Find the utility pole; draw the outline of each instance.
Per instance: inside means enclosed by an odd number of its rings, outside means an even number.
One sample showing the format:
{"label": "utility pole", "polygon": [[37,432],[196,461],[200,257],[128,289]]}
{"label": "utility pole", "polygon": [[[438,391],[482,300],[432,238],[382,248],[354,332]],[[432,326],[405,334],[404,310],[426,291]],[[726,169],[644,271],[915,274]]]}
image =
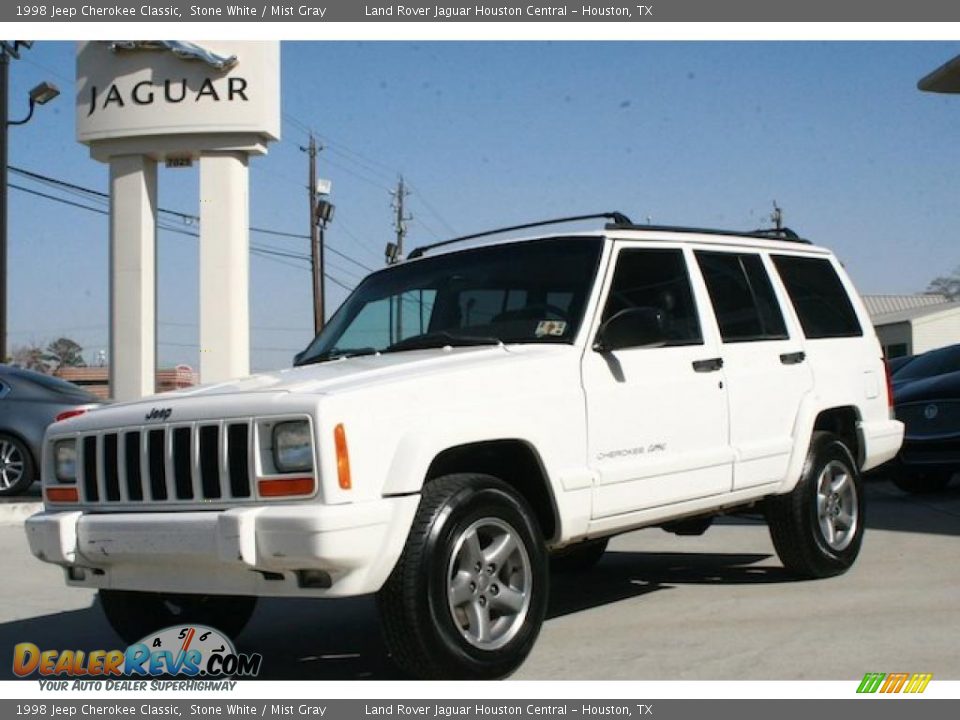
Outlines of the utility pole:
{"label": "utility pole", "polygon": [[10,59],[5,46],[0,52],[0,364],[5,363],[7,356],[7,210],[8,120],[8,88]]}
{"label": "utility pole", "polygon": [[[394,228],[396,235],[396,241],[393,247],[388,246],[387,253],[387,260],[389,264],[396,264],[403,256],[403,242],[408,230],[407,222],[413,219],[412,215],[405,215],[405,199],[411,192],[407,190],[402,174],[398,181],[397,190],[391,192],[393,199],[391,207],[395,210]],[[396,336],[398,340],[403,339],[403,325],[402,321],[403,309],[403,299],[402,295],[398,298],[396,328]]]}
{"label": "utility pole", "polygon": [[775,228],[778,232],[783,229],[783,210],[774,199],[773,204],[773,212],[771,215],[771,219],[774,223]]}
{"label": "utility pole", "polygon": [[322,236],[317,216],[318,198],[316,159],[319,149],[315,137],[311,131],[309,138],[309,143],[307,147],[301,147],[302,151],[307,152],[309,161],[309,175],[308,182],[310,235],[314,322],[315,334],[319,334],[324,324],[324,299],[325,295],[324,270],[324,254],[322,244]]}

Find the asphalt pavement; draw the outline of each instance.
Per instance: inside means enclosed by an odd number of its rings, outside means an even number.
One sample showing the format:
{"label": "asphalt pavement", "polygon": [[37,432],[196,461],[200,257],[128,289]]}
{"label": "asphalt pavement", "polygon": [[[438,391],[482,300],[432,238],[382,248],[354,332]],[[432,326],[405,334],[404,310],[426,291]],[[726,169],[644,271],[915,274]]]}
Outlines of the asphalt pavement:
{"label": "asphalt pavement", "polygon": [[[678,537],[655,528],[617,537],[595,570],[584,574],[553,577],[547,622],[529,659],[513,677],[520,679],[661,680],[855,680],[867,672],[932,672],[937,679],[960,680],[960,480],[938,496],[908,496],[884,481],[869,484],[866,537],[859,560],[846,575],[826,580],[797,582],[782,569],[763,523],[749,516],[724,518],[700,537]],[[251,622],[237,640],[238,650],[264,654],[261,677],[269,679],[400,679],[383,646],[372,597],[341,600],[262,599]],[[0,559],[0,679],[11,679],[12,645],[29,640],[42,648],[91,650],[123,647],[101,614],[92,591],[64,587],[60,569],[32,559],[21,526],[13,515],[0,528],[0,540],[6,548]]]}

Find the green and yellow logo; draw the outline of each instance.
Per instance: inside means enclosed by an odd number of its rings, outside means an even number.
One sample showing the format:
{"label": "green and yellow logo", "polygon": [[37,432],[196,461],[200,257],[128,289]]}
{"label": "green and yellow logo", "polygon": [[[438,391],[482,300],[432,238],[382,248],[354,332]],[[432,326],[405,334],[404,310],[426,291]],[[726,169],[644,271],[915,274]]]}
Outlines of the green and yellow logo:
{"label": "green and yellow logo", "polygon": [[911,693],[915,694],[923,693],[934,675],[930,673],[866,673],[857,689],[857,693]]}

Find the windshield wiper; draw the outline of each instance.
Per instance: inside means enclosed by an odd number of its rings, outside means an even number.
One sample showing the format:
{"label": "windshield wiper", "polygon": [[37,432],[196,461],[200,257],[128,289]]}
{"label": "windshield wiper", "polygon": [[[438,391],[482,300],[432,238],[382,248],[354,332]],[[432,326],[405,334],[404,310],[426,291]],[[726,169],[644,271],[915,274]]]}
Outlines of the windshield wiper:
{"label": "windshield wiper", "polygon": [[466,346],[501,345],[502,341],[498,338],[490,336],[461,335],[445,331],[437,331],[415,336],[401,340],[387,347],[383,352],[394,352],[417,349],[437,348],[447,346]]}
{"label": "windshield wiper", "polygon": [[365,347],[361,348],[350,348],[346,349],[334,348],[305,359],[300,362],[298,366],[320,363],[326,361],[364,356],[376,354],[379,352],[376,348],[370,347]]}

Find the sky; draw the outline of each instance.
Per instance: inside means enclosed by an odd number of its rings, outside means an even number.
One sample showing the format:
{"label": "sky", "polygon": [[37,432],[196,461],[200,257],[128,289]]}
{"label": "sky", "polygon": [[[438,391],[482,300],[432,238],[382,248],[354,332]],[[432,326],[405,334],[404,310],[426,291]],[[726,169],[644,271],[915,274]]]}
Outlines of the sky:
{"label": "sky", "polygon": [[[312,128],[325,146],[318,159],[319,175],[332,180],[336,216],[328,231],[328,306],[330,313],[369,269],[383,267],[383,247],[393,236],[390,192],[401,172],[412,188],[407,249],[453,235],[562,215],[619,210],[637,221],[746,230],[768,225],[774,199],[783,209],[787,226],[836,252],[862,293],[921,293],[931,279],[960,266],[960,142],[960,97],[919,92],[916,81],[960,52],[960,42],[282,42],[282,139],[251,163],[251,226],[299,235],[308,233],[307,156],[300,150]],[[62,335],[78,341],[92,364],[108,346],[108,223],[105,215],[12,189],[9,195],[9,345],[45,344]],[[37,111],[31,123],[10,129],[10,165],[106,192],[108,173],[74,137],[75,43],[38,42],[11,66],[10,115],[14,120],[26,113],[28,89],[45,79],[57,84],[64,95]],[[251,257],[251,363],[253,371],[285,367],[313,336],[309,264],[294,257]],[[198,249],[194,225],[167,215],[158,236],[158,361],[163,367],[183,363],[198,367]],[[198,169],[160,170],[159,206],[189,215],[198,214]],[[103,210],[98,201],[10,173],[9,183]],[[309,253],[307,240],[254,233],[251,241],[295,256]]]}

